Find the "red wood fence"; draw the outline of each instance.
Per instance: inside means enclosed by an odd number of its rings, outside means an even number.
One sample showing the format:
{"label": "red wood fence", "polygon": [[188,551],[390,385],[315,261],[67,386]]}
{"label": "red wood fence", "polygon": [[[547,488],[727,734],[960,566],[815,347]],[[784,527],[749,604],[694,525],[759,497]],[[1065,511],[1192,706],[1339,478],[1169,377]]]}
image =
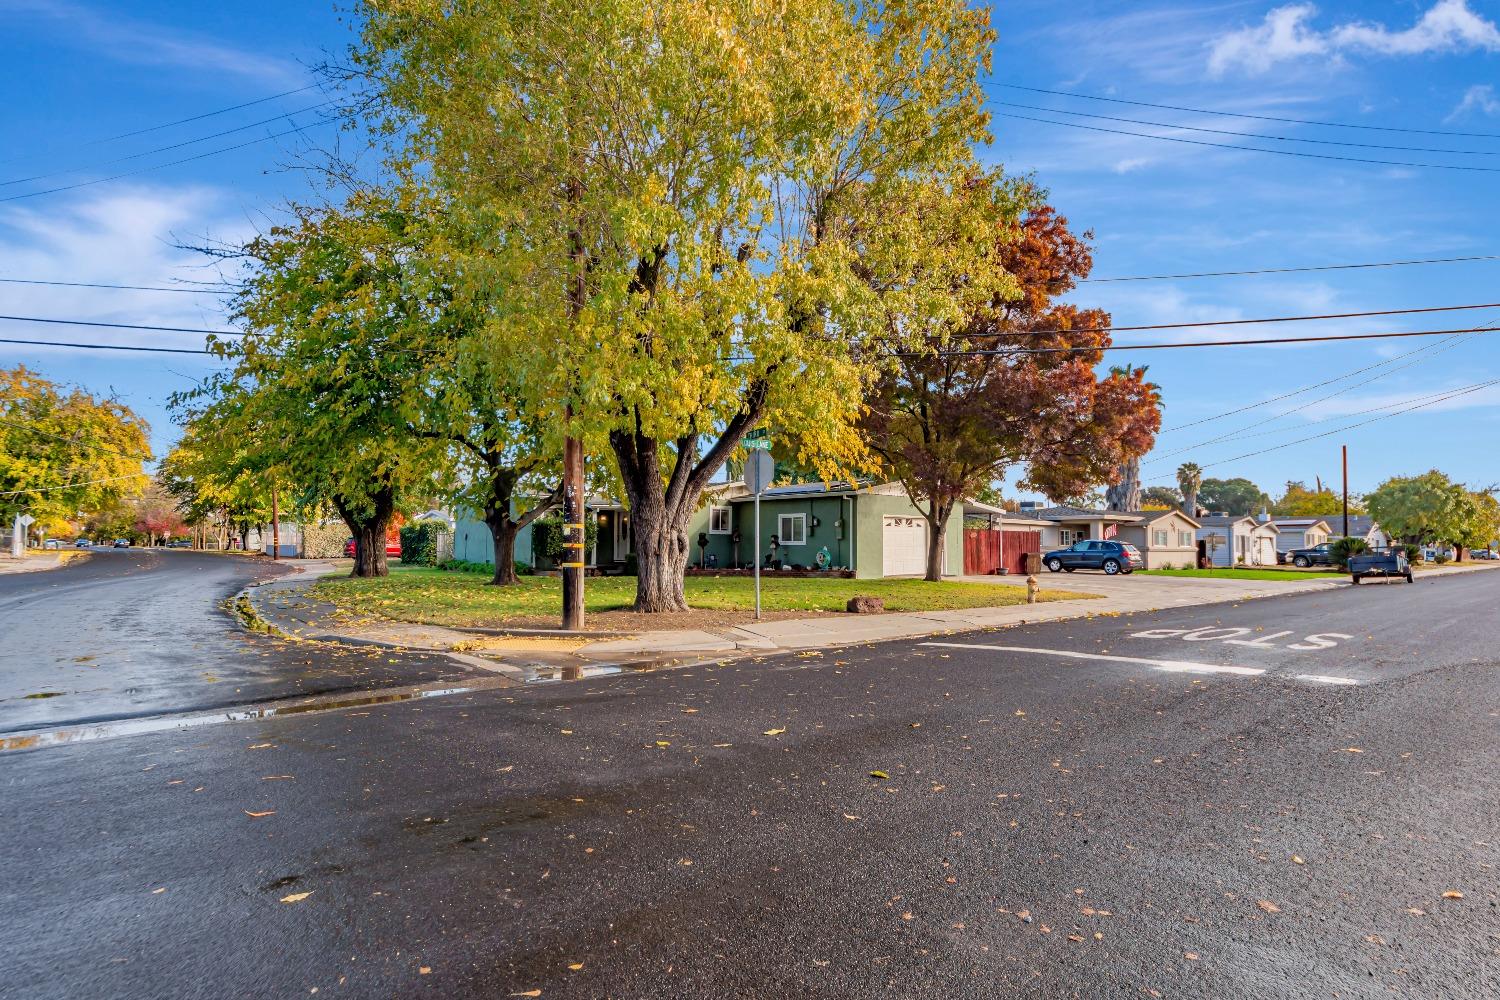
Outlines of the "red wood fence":
{"label": "red wood fence", "polygon": [[969,575],[984,575],[993,573],[1003,567],[1010,573],[1024,573],[1023,557],[1025,553],[1040,553],[1042,534],[1038,531],[1015,531],[991,529],[964,529],[964,574]]}

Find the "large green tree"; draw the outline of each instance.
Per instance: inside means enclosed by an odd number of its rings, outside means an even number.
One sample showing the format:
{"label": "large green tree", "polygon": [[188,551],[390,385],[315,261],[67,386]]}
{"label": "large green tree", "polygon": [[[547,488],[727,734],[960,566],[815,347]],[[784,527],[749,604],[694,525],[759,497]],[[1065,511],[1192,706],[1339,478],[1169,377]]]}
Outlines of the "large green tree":
{"label": "large green tree", "polygon": [[119,400],[94,395],[82,389],[63,386],[22,365],[11,369],[0,369],[0,519],[7,531],[16,514],[28,513],[39,522],[59,523],[118,505],[122,499],[140,493],[149,482],[143,464],[151,458],[147,423]]}
{"label": "large green tree", "polygon": [[1255,483],[1247,478],[1239,477],[1230,479],[1204,478],[1198,492],[1198,503],[1211,511],[1221,511],[1231,515],[1240,516],[1257,513],[1263,503],[1269,504],[1269,499]]}
{"label": "large green tree", "polygon": [[1490,505],[1480,506],[1472,493],[1436,469],[1417,476],[1390,478],[1364,498],[1371,517],[1394,539],[1419,544],[1434,542],[1473,545],[1477,537],[1489,535],[1478,544],[1487,544],[1495,534]]}
{"label": "large green tree", "polygon": [[885,226],[878,244],[850,221],[857,205],[889,205],[892,188],[963,163],[986,127],[978,78],[993,40],[985,14],[955,0],[906,0],[884,5],[846,6],[833,0],[786,4],[766,0],[563,3],[558,0],[410,0],[399,5],[366,3],[367,31],[355,60],[391,106],[390,133],[404,140],[406,159],[431,175],[465,211],[497,219],[506,233],[493,243],[491,273],[507,288],[510,307],[491,323],[505,343],[532,345],[514,359],[529,411],[542,426],[583,437],[592,453],[608,452],[631,510],[639,570],[636,609],[651,612],[685,609],[682,576],[690,550],[686,529],[707,485],[751,429],[766,422],[798,441],[801,460],[830,474],[856,468],[866,456],[854,426],[870,374],[867,341],[886,334],[859,263],[899,249],[900,230]]}

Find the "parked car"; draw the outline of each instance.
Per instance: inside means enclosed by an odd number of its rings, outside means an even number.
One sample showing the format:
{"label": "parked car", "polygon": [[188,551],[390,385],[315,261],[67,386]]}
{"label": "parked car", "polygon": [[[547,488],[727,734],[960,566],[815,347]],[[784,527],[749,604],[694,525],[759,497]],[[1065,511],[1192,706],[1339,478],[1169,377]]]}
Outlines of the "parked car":
{"label": "parked car", "polygon": [[168,542],[166,547],[171,548],[191,548],[193,544],[191,540],[185,539],[179,539]]}
{"label": "parked car", "polygon": [[56,539],[46,539],[43,544],[43,549],[56,550],[61,548],[61,542]]}
{"label": "parked car", "polygon": [[1317,565],[1334,565],[1334,560],[1331,552],[1332,544],[1326,542],[1315,546],[1289,550],[1285,555],[1285,560],[1278,558],[1278,562],[1289,561],[1295,566],[1302,568]]}
{"label": "parked car", "polygon": [[[399,558],[401,554],[401,547],[399,539],[387,539],[386,546],[386,553],[388,558]],[[347,540],[344,549],[344,554],[346,558],[354,558],[356,551],[356,543],[355,539],[351,538]]]}
{"label": "parked car", "polygon": [[122,538],[118,538],[113,541],[113,548],[127,548],[131,547],[131,543],[128,539]]}
{"label": "parked car", "polygon": [[1353,584],[1359,585],[1363,579],[1370,576],[1395,577],[1402,577],[1409,583],[1413,582],[1413,575],[1403,547],[1383,547],[1352,555],[1348,561]]}
{"label": "parked car", "polygon": [[1077,569],[1099,569],[1108,575],[1127,574],[1144,567],[1144,561],[1139,551],[1131,544],[1107,540],[1088,539],[1080,541],[1069,547],[1046,553],[1043,557],[1043,563],[1050,572],[1066,571],[1071,572]]}
{"label": "parked car", "polygon": [[87,548],[92,546],[91,540],[87,538],[78,538],[74,544],[78,548]]}

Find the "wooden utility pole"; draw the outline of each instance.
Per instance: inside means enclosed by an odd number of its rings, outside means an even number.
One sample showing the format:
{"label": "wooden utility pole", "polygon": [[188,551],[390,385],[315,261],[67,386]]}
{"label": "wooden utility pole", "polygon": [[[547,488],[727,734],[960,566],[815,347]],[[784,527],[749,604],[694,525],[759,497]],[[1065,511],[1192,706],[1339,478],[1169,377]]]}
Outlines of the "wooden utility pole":
{"label": "wooden utility pole", "polygon": [[272,525],[273,547],[272,556],[273,560],[279,560],[279,510],[277,486],[273,480],[271,491],[273,520]]}
{"label": "wooden utility pole", "polygon": [[[563,471],[563,561],[561,565],[563,598],[562,625],[563,630],[582,630],[584,622],[585,531],[586,499],[584,492],[584,459],[582,442],[572,429],[573,409],[570,403],[565,410],[568,436],[564,440]],[[588,258],[583,238],[581,221],[577,221],[570,237],[573,272],[568,294],[569,316],[577,324],[585,305],[587,292],[586,277]],[[569,198],[581,216],[583,184],[575,178],[569,183]]]}
{"label": "wooden utility pole", "polygon": [[1349,514],[1348,491],[1348,468],[1347,445],[1341,446],[1342,456],[1343,491],[1343,506],[1342,511],[1343,523],[1342,527],[1343,537],[1349,537]]}
{"label": "wooden utility pole", "polygon": [[[563,597],[562,628],[566,630],[581,630],[584,622],[585,525],[586,501],[584,494],[584,459],[581,439],[570,435],[564,441],[563,472],[563,560],[561,564]],[[569,406],[568,417],[573,412]]]}

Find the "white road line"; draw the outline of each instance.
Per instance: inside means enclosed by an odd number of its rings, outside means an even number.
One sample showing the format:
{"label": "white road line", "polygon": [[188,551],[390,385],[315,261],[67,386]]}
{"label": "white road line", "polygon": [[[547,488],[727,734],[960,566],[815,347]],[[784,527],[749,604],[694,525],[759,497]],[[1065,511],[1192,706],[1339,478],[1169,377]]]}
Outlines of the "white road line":
{"label": "white road line", "polygon": [[1153,659],[1096,653],[1012,646],[928,642],[921,645],[934,647],[1015,652],[1060,657],[1098,660],[1146,665],[1160,671],[1186,673],[1230,674],[1240,676],[1259,676],[1266,673],[1265,669],[1207,663],[1194,661]]}
{"label": "white road line", "polygon": [[1359,681],[1351,678],[1327,675],[1303,674],[1297,674],[1294,679],[1312,682],[1336,685],[1358,685]]}
{"label": "white road line", "polygon": [[[1190,661],[1154,659],[1075,651],[1012,646],[935,642],[924,642],[923,646],[932,647],[1013,652],[1068,658],[1097,660],[1145,665],[1161,672],[1224,674],[1240,676],[1260,676],[1266,674],[1266,669]],[[1361,682],[1352,678],[1315,674],[1296,674],[1293,679],[1314,683],[1355,686]]]}

